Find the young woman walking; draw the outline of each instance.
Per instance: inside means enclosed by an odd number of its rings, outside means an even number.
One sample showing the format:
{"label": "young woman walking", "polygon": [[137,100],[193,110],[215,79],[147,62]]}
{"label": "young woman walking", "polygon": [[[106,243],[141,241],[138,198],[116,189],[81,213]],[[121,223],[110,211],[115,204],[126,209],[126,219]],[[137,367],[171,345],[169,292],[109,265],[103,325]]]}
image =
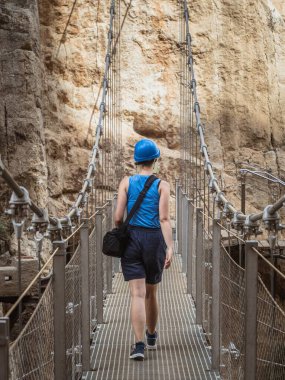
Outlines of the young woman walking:
{"label": "young woman walking", "polygon": [[[157,349],[156,343],[158,335],[156,328],[159,310],[157,299],[157,293],[158,285],[161,280],[163,269],[167,269],[171,264],[173,253],[172,231],[169,214],[169,208],[170,188],[167,182],[156,179],[146,194],[140,207],[129,223],[130,240],[121,260],[122,269],[125,281],[129,281],[129,286],[131,298],[131,321],[135,336],[135,345],[129,358],[137,360],[143,360],[145,347],[149,349]],[[134,154],[134,160],[139,169],[139,174],[129,177],[124,177],[119,186],[117,206],[115,214],[115,223],[118,227],[123,221],[125,207],[129,213],[139,194],[143,189],[147,179],[157,170],[158,160],[160,156],[160,151],[155,143],[148,139],[142,139],[135,145]],[[143,341],[146,333],[146,347]]]}

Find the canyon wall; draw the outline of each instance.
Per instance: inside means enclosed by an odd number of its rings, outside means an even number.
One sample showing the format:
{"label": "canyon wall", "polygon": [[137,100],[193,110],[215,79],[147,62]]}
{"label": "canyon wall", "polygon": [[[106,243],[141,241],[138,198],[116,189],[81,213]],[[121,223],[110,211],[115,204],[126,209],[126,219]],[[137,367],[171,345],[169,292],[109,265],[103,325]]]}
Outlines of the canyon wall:
{"label": "canyon wall", "polygon": [[[30,0],[7,0],[0,7],[1,96],[0,103],[0,149],[3,160],[22,185],[29,188],[34,199],[42,206],[48,203],[51,214],[64,213],[73,202],[85,176],[97,121],[99,92],[104,66],[110,5],[106,1]],[[282,1],[192,0],[189,4],[199,97],[210,155],[225,190],[233,202],[239,204],[238,182],[235,177],[242,161],[269,169],[278,176],[285,178],[285,137],[284,133],[285,101],[285,9]],[[173,190],[174,179],[179,173],[179,25],[177,1],[122,0],[122,15],[127,12],[122,28],[121,54],[123,143],[126,173],[134,173],[134,168],[130,160],[135,141],[144,136],[155,139],[161,148],[163,156],[161,176],[171,181]],[[6,202],[9,192],[1,181],[1,199]],[[253,210],[262,199],[253,197],[251,203]]]}
{"label": "canyon wall", "polygon": [[[11,0],[3,2],[0,6],[0,65],[1,69],[0,78],[0,154],[5,164],[22,185],[29,189],[31,197],[42,207],[47,204],[47,167],[45,147],[45,138],[42,108],[42,79],[40,33],[37,3],[36,0]],[[5,205],[10,196],[10,192],[1,180],[0,186],[1,206]]]}

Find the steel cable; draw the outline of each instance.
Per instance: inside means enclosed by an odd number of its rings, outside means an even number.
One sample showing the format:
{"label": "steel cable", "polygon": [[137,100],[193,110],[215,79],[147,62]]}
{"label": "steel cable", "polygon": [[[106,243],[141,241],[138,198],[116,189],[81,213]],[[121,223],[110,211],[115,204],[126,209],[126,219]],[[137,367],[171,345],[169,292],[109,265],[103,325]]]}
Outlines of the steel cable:
{"label": "steel cable", "polygon": [[[204,133],[201,119],[200,106],[197,93],[197,84],[195,75],[194,64],[192,49],[192,40],[190,32],[189,21],[190,21],[187,0],[183,0],[183,10],[186,29],[186,37],[185,39],[189,54],[188,59],[188,68],[190,72],[192,93],[193,93],[194,105],[194,110],[196,122],[196,127],[201,154],[204,160],[204,166],[206,171],[209,176],[209,186],[217,195],[221,203],[228,209],[230,213],[235,214],[239,220],[244,221],[247,216],[238,211],[227,199],[221,190],[213,170],[213,166],[209,158],[208,150],[205,141]],[[272,214],[283,206],[285,199],[285,194],[273,205],[268,210],[270,214]],[[254,214],[248,216],[253,223],[263,218],[263,212]],[[197,161],[196,164],[196,178],[198,175],[200,182],[200,176],[197,170]],[[183,95],[182,97],[182,103],[183,101]]]}

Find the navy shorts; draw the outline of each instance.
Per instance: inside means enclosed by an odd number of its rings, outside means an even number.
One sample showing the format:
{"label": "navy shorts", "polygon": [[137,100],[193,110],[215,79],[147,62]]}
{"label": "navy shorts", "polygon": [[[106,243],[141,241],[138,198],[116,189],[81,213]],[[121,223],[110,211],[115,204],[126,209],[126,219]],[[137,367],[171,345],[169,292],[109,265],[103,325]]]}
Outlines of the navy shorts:
{"label": "navy shorts", "polygon": [[146,279],[146,283],[151,284],[156,284],[161,281],[163,269],[164,268],[166,253],[166,245],[160,228],[146,228],[133,226],[129,226],[128,229],[130,233],[130,238],[127,247],[121,260],[122,269],[125,281],[136,279]]}

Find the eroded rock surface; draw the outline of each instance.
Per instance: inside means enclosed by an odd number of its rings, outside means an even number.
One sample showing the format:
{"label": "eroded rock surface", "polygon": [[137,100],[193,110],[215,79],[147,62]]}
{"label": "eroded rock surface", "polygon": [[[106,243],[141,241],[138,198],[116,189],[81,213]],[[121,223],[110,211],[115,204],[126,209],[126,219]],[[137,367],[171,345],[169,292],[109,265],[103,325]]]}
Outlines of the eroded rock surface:
{"label": "eroded rock surface", "polygon": [[[0,86],[0,152],[2,159],[19,182],[29,190],[32,198],[42,207],[47,203],[47,169],[42,111],[42,79],[39,23],[37,1],[23,1],[11,0],[0,3],[0,65],[1,69]],[[10,192],[1,180],[0,199],[8,199]]]}
{"label": "eroded rock surface", "polygon": [[[36,1],[10,0],[0,6],[1,95],[0,100],[0,149],[5,162],[18,180],[29,188],[34,199],[43,206],[48,203],[51,214],[63,214],[73,202],[85,176],[97,121],[100,85],[104,68],[109,10],[109,2],[95,1],[38,0],[39,16]],[[242,161],[270,169],[278,176],[285,178],[285,137],[284,133],[285,85],[285,8],[282,0],[242,0],[194,1],[189,2],[199,99],[211,158],[222,181],[224,189],[234,203],[240,203],[236,173]],[[153,138],[160,146],[163,156],[161,175],[173,183],[179,168],[179,30],[177,0],[161,1],[135,0],[122,2],[122,14],[127,13],[122,29],[122,62],[121,66],[122,84],[122,109],[124,154],[126,173],[135,172],[131,161],[133,144],[143,136]],[[264,201],[261,194],[256,200],[253,192],[249,195],[254,209]]]}

